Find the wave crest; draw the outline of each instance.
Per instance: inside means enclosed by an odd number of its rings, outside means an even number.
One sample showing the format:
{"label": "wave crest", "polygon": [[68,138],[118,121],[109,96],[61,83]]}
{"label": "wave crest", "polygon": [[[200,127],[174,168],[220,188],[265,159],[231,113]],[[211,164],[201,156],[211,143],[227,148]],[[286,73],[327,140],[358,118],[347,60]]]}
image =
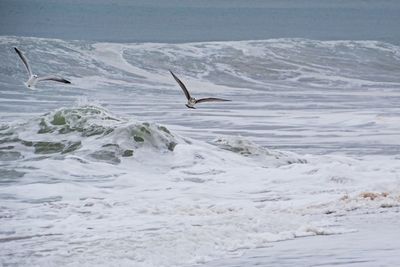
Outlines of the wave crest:
{"label": "wave crest", "polygon": [[298,155],[292,152],[283,151],[275,150],[270,150],[264,147],[258,145],[252,142],[241,137],[226,137],[222,138],[218,138],[213,141],[213,143],[222,149],[231,151],[247,157],[251,157],[260,160],[264,166],[272,167],[276,167],[289,164],[298,163],[307,163],[307,160],[302,158]]}
{"label": "wave crest", "polygon": [[31,147],[34,154],[48,155],[53,154],[68,154],[75,153],[80,155],[87,156],[92,159],[113,163],[120,163],[120,157],[129,157],[134,156],[136,150],[145,149],[158,153],[172,152],[177,144],[184,140],[171,133],[166,127],[157,124],[132,120],[125,120],[113,115],[103,108],[95,106],[81,106],[70,108],[62,108],[39,117],[29,122],[13,126],[5,125],[0,128],[0,144],[7,144],[6,150],[12,150],[18,146]]}

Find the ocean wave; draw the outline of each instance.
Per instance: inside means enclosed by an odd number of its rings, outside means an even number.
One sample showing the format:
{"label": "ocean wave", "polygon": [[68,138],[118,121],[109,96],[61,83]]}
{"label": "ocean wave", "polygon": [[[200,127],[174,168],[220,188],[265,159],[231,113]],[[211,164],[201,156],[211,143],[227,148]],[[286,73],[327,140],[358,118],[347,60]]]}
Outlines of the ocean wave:
{"label": "ocean wave", "polygon": [[[252,88],[259,90],[267,85],[282,85],[283,80],[287,85],[302,84],[314,87],[322,86],[329,87],[372,86],[389,85],[394,81],[399,82],[395,75],[400,57],[400,50],[399,46],[377,41],[324,41],[301,39],[277,39],[253,41],[207,42],[179,44],[141,43],[126,44],[118,43],[98,43],[86,41],[69,41],[52,39],[1,36],[0,44],[4,49],[2,55],[5,61],[0,70],[0,74],[10,74],[14,77],[22,77],[23,73],[13,63],[15,59],[10,48],[15,45],[30,51],[29,55],[34,61],[38,69],[44,72],[51,70],[73,77],[81,83],[81,87],[90,88],[90,83],[86,84],[82,77],[101,76],[104,84],[122,84],[131,81],[152,85],[156,83],[170,84],[168,70],[173,66],[176,71],[185,76],[195,78],[199,84],[205,81],[210,81],[219,86],[222,91],[225,86]],[[40,58],[51,59],[51,69],[46,66]],[[34,47],[42,47],[39,51]]]}
{"label": "ocean wave", "polygon": [[[13,37],[0,37],[1,124],[0,129],[0,224],[0,243],[5,244],[0,254],[0,261],[6,264],[29,265],[78,265],[86,261],[99,265],[182,266],[206,262],[214,258],[240,255],[247,249],[267,246],[272,242],[305,236],[344,233],[348,232],[347,215],[397,212],[399,205],[399,159],[389,153],[398,154],[398,130],[399,47],[385,43],[369,41],[339,41],[331,42],[299,39],[175,44],[138,44],[106,43]],[[71,78],[72,84],[68,87],[45,83],[34,90],[27,90],[23,84],[26,74],[11,46],[18,46],[26,53],[36,73],[52,73]],[[228,97],[232,102],[222,106],[210,103],[193,110],[185,109],[185,97],[168,72],[169,67],[178,74],[196,95]],[[358,157],[342,156],[353,149],[363,155]],[[332,150],[341,155],[329,155]]]}
{"label": "ocean wave", "polygon": [[[3,146],[1,155],[4,160],[29,156],[24,150],[31,151],[34,155],[76,154],[89,156],[93,159],[102,160],[114,163],[120,163],[120,157],[129,157],[134,156],[136,150],[143,149],[151,149],[160,153],[172,152],[177,144],[185,140],[173,134],[164,126],[151,123],[120,119],[101,107],[95,106],[80,106],[71,108],[62,108],[31,120],[28,122],[15,125],[3,125],[0,131],[0,142]],[[16,152],[18,145],[26,148]]]}
{"label": "ocean wave", "polygon": [[297,163],[303,164],[307,163],[307,160],[302,158],[298,155],[292,152],[283,151],[275,150],[271,150],[264,147],[258,145],[252,142],[241,137],[224,137],[222,138],[218,138],[213,141],[218,147],[248,157],[250,157],[261,162],[264,166],[268,166],[279,167],[279,166]]}
{"label": "ocean wave", "polygon": [[[61,108],[45,114],[26,122],[1,126],[0,131],[0,156],[2,160],[7,161],[45,155],[49,157],[56,157],[74,154],[92,159],[116,164],[121,162],[121,157],[135,157],[135,153],[140,150],[150,150],[157,154],[172,153],[178,144],[191,144],[190,140],[172,132],[166,127],[155,123],[143,122],[133,119],[125,119],[114,115],[103,107],[90,105],[85,105],[68,108]],[[279,166],[296,163],[306,163],[308,161],[295,153],[268,149],[260,146],[242,137],[218,137],[211,143],[216,145],[215,149],[227,150],[262,162],[264,166]]]}

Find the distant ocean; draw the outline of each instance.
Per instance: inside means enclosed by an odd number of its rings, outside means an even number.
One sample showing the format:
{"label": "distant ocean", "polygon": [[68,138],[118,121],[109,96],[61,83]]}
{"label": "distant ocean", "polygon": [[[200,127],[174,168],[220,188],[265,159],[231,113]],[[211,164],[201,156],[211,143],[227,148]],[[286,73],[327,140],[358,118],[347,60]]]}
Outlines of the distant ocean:
{"label": "distant ocean", "polygon": [[228,1],[224,0],[210,1],[161,1],[157,0],[115,1],[101,1],[11,0],[1,0],[0,5],[0,35],[9,35],[67,39],[122,42],[187,42],[210,41],[254,40],[277,38],[302,38],[322,40],[377,40],[398,44],[400,40],[400,1],[313,1],[309,0],[291,1]]}

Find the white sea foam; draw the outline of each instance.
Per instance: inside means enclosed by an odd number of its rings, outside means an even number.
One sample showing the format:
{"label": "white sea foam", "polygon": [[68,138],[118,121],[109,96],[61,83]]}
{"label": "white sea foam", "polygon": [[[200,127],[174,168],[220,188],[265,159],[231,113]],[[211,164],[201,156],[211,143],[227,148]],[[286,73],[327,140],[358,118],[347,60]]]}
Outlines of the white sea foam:
{"label": "white sea foam", "polygon": [[[4,173],[8,178],[0,189],[3,200],[1,213],[5,214],[1,240],[8,246],[3,248],[2,260],[9,263],[15,261],[12,251],[19,251],[19,255],[32,263],[40,265],[50,262],[75,265],[82,260],[95,264],[134,264],[138,266],[171,266],[201,262],[227,255],[238,255],[245,249],[264,247],[270,242],[305,236],[343,233],[352,230],[329,225],[332,217],[324,214],[345,214],[353,209],[363,209],[367,212],[398,206],[400,193],[397,173],[399,169],[397,161],[357,160],[340,157],[299,156],[289,152],[268,150],[242,138],[216,139],[216,146],[181,137],[162,126],[118,118],[102,108],[92,105],[58,110],[26,123],[2,127],[3,145],[9,146],[2,153],[20,153],[16,164],[9,165],[18,173]],[[29,256],[23,247],[36,247],[34,255]],[[382,178],[376,181],[377,174]]]}
{"label": "white sea foam", "polygon": [[[0,164],[0,264],[33,265],[60,265],[183,266],[205,263],[212,259],[240,255],[248,249],[271,246],[272,242],[307,236],[346,233],[357,230],[338,218],[385,212],[395,215],[400,206],[399,121],[398,105],[400,82],[398,74],[399,47],[384,43],[368,41],[344,41],[326,42],[298,39],[178,44],[117,44],[28,38],[0,37],[0,44],[4,63],[0,68],[1,89]],[[59,73],[73,81],[70,89],[45,83],[33,92],[25,90],[19,82],[24,75],[16,63],[17,59],[9,48],[15,45],[33,54],[28,55],[40,72]],[[195,95],[213,95],[233,99],[230,103],[200,105],[197,110],[186,110],[184,95],[169,74],[168,69],[176,71]]]}

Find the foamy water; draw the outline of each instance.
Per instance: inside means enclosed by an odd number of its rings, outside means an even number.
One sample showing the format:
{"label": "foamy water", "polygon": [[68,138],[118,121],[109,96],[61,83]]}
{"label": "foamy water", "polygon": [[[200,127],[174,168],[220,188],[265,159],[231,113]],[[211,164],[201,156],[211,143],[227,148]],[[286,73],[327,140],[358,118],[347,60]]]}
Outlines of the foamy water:
{"label": "foamy water", "polygon": [[[0,96],[1,125],[0,130],[0,262],[5,265],[60,265],[187,266],[240,255],[249,250],[270,246],[273,242],[308,236],[352,233],[358,229],[340,217],[387,212],[396,217],[400,200],[399,165],[400,97],[400,47],[373,41],[318,41],[299,39],[255,41],[173,44],[126,44],[9,37],[1,37]],[[38,84],[36,90],[29,90],[23,84],[27,74],[13,49],[16,45],[29,57],[34,73],[55,73],[71,79],[71,86],[49,83]],[[183,93],[169,74],[172,69],[185,83],[194,96],[225,97],[233,102],[200,104],[196,110],[187,110]]]}

